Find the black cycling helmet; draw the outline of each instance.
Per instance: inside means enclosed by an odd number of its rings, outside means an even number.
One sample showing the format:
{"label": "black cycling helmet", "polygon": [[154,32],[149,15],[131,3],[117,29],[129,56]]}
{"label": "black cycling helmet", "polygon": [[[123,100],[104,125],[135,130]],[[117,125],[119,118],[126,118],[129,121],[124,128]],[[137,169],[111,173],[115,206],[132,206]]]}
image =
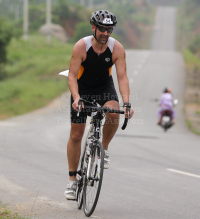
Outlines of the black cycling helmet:
{"label": "black cycling helmet", "polygon": [[100,26],[111,27],[116,26],[117,22],[116,16],[110,12],[106,10],[98,10],[100,11],[95,11],[92,15],[90,19],[90,23],[91,25]]}

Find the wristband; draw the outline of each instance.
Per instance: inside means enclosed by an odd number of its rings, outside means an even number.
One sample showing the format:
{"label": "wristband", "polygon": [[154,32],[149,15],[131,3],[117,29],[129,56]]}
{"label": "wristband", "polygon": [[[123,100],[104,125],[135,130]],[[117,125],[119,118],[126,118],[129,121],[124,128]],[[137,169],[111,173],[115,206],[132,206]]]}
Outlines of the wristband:
{"label": "wristband", "polygon": [[123,107],[131,108],[131,103],[125,102],[123,105]]}

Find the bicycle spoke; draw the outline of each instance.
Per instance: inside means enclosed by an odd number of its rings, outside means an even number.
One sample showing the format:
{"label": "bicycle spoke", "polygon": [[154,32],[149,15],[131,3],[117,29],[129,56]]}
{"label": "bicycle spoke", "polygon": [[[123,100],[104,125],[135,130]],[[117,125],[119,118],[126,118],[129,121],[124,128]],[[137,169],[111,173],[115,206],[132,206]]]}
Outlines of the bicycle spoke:
{"label": "bicycle spoke", "polygon": [[[84,188],[84,211],[86,215],[86,216],[90,216],[93,212],[95,208],[99,197],[102,181],[103,176],[104,154],[103,146],[99,143],[98,142],[99,146],[97,147],[95,147],[95,152],[92,159],[91,168],[91,173],[89,179],[86,179],[85,185]],[[98,162],[99,158],[99,152],[100,154],[101,162]],[[100,173],[98,173],[98,170],[100,170]],[[98,169],[98,165],[100,165],[100,166]]]}

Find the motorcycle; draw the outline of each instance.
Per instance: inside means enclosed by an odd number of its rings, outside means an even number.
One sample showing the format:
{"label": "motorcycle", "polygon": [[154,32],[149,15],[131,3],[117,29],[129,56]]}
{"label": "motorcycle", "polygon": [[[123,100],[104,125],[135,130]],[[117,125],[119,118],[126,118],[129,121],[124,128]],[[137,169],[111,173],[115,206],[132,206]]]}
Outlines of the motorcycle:
{"label": "motorcycle", "polygon": [[[174,125],[174,123],[170,121],[171,113],[171,111],[169,110],[164,110],[162,113],[162,119],[161,124],[160,124],[162,128],[163,128],[165,132]],[[173,101],[174,105],[174,106],[178,104],[178,99],[176,99]]]}

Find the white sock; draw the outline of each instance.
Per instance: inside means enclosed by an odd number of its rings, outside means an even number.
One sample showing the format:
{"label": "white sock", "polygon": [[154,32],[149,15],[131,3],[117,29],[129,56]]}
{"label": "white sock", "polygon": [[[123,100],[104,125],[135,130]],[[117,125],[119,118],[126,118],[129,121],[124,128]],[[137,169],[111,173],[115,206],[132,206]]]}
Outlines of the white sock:
{"label": "white sock", "polygon": [[77,181],[70,181],[69,179],[69,183],[77,183]]}

